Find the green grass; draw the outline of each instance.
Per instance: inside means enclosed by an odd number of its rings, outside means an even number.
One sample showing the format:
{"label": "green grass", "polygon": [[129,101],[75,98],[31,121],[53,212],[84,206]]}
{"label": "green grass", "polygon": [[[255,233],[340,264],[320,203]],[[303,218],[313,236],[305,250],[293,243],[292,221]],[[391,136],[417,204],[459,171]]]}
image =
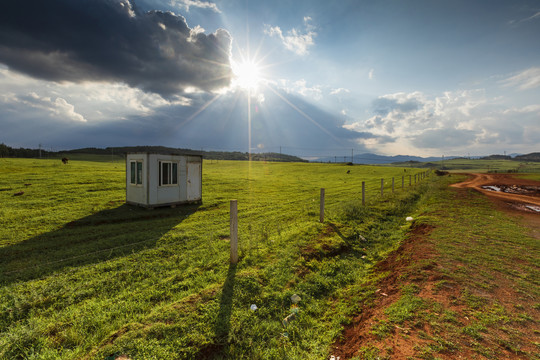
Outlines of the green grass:
{"label": "green grass", "polygon": [[[409,187],[407,177],[401,190],[401,177],[421,172],[415,169],[317,164],[220,162],[205,162],[203,168],[203,204],[150,210],[125,205],[125,165],[121,163],[70,160],[66,166],[57,160],[0,159],[0,217],[2,221],[0,234],[0,359],[102,359],[115,354],[126,354],[132,359],[208,358],[225,359],[320,359],[328,356],[331,345],[354,314],[359,313],[358,304],[373,295],[373,285],[367,285],[373,264],[398,245],[409,229],[404,217],[414,213],[416,204],[429,187],[430,178]],[[229,266],[229,202],[238,199],[240,263],[235,266]],[[326,188],[326,222],[318,223],[319,189]],[[301,295],[297,316],[284,327],[282,320],[291,313],[292,294]],[[360,206],[361,182],[366,181],[367,206]],[[380,178],[385,178],[384,197],[380,196]],[[391,191],[391,177],[395,178],[395,193]],[[251,311],[250,304],[256,304],[259,310]]]}
{"label": "green grass", "polygon": [[507,173],[507,172],[530,173],[540,173],[540,162],[522,162],[510,160],[493,160],[471,159],[452,159],[442,161],[434,162],[437,168],[443,168],[446,170],[461,172],[460,171],[484,173],[489,172]]}

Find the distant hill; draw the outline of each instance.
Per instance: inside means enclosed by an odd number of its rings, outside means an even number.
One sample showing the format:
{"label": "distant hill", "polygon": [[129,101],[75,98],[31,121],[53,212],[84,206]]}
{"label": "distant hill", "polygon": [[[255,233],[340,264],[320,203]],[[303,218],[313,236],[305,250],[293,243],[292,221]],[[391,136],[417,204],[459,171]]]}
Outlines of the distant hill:
{"label": "distant hill", "polygon": [[[174,154],[190,154],[203,155],[204,159],[215,160],[249,160],[249,154],[246,152],[231,152],[209,151],[198,151],[190,149],[164,147],[162,146],[141,146],[119,147],[95,148],[94,147],[69,150],[65,150],[54,152],[36,149],[12,148],[4,144],[0,144],[0,157],[20,157],[24,158],[55,157],[69,156],[71,154],[106,155],[124,155],[129,152],[154,152]],[[250,155],[253,161],[300,162],[306,162],[308,161],[292,155],[273,153],[255,153]]]}
{"label": "distant hill", "polygon": [[520,155],[516,156],[511,160],[520,161],[539,162],[540,162],[540,152],[537,152],[528,154],[524,155]]}
{"label": "distant hill", "polygon": [[[173,148],[161,146],[134,146],[118,147],[96,148],[92,147],[54,152],[41,149],[13,148],[0,142],[0,157],[39,158],[40,156],[44,158],[68,156],[72,154],[110,155],[121,155],[131,152],[158,152],[174,154],[194,154],[203,155],[204,159],[215,160],[249,160],[249,154],[245,152],[207,151],[202,151],[180,148]],[[432,162],[439,162],[443,159],[440,157],[424,157],[404,155],[389,156],[379,155],[371,153],[362,153],[354,156],[354,164],[389,164],[402,166],[431,167],[433,166]],[[255,153],[251,154],[252,160],[257,161],[310,162],[307,160],[296,156],[271,152],[269,153]],[[531,154],[491,155],[484,157],[472,157],[470,158],[489,160],[509,160],[525,162],[540,162],[540,152],[529,153]],[[309,160],[313,162],[347,163],[351,162],[351,156],[327,156]],[[444,157],[444,160],[459,159],[459,157]]]}
{"label": "distant hill", "polygon": [[[245,152],[205,151],[201,151],[182,148],[174,148],[159,146],[131,146],[129,147],[110,147],[102,149],[98,148],[87,148],[64,151],[61,152],[65,154],[74,153],[103,154],[111,155],[111,153],[120,154],[124,154],[132,152],[152,152],[176,154],[191,154],[202,155],[205,159],[216,160],[249,160],[249,154]],[[307,162],[307,161],[298,157],[286,154],[272,153],[253,153],[250,158],[254,161],[299,162]]]}
{"label": "distant hill", "polygon": [[[442,157],[423,157],[404,155],[389,156],[379,155],[371,153],[362,153],[364,154],[354,155],[354,164],[391,164],[398,163],[402,165],[404,163],[408,163],[405,165],[413,164],[414,162],[419,163],[438,161],[440,161]],[[351,156],[335,156],[333,157],[322,157],[313,161],[322,162],[351,162]],[[455,157],[445,157],[445,159],[451,159]]]}
{"label": "distant hill", "polygon": [[479,159],[484,160],[512,160],[512,157],[507,155],[490,155],[488,156],[482,157]]}

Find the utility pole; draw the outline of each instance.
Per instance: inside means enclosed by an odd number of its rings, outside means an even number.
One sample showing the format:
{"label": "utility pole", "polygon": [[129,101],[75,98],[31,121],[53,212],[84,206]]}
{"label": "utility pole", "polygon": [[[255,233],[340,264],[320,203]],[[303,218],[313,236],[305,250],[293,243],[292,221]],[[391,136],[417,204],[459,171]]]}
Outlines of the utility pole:
{"label": "utility pole", "polygon": [[41,148],[42,150],[42,145],[40,142],[39,147],[39,156],[40,160],[42,157]]}
{"label": "utility pole", "polygon": [[354,165],[354,149],[351,149],[351,161]]}

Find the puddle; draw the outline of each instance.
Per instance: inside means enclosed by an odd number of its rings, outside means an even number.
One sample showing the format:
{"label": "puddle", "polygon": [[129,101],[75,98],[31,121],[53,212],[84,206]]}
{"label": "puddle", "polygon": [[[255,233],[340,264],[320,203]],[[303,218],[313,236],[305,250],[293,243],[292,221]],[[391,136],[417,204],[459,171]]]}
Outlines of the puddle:
{"label": "puddle", "polygon": [[540,206],[534,205],[525,204],[513,203],[509,203],[510,206],[515,209],[521,211],[537,213],[540,213]]}
{"label": "puddle", "polygon": [[536,186],[529,186],[507,185],[486,185],[481,188],[488,190],[498,192],[502,192],[512,194],[514,194],[540,196],[540,187]]}

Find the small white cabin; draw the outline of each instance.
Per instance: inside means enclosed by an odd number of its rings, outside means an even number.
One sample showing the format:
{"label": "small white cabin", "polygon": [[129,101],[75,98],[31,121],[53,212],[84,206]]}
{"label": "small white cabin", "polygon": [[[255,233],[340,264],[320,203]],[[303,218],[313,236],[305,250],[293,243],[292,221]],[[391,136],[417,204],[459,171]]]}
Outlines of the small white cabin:
{"label": "small white cabin", "polygon": [[126,157],[126,203],[146,207],[155,207],[198,202],[202,202],[202,155],[184,155],[153,153],[143,152],[145,153],[128,153]]}

